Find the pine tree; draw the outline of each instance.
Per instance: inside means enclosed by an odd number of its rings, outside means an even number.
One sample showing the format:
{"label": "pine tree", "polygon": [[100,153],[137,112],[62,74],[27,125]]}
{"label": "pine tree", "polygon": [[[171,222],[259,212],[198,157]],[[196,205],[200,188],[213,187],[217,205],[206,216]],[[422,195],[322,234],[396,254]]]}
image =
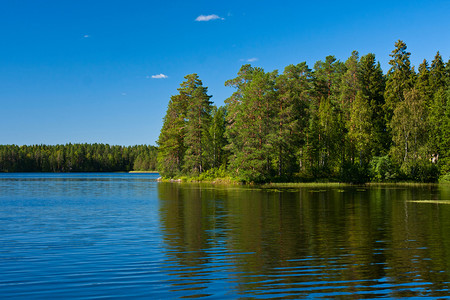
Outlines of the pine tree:
{"label": "pine tree", "polygon": [[344,115],[344,121],[347,122],[350,120],[350,108],[352,104],[356,97],[358,90],[360,89],[358,79],[359,59],[359,55],[357,51],[353,51],[351,56],[350,56],[345,63],[346,71],[342,76],[342,81],[340,87],[341,109]]}
{"label": "pine tree", "polygon": [[212,153],[213,164],[212,167],[217,168],[222,166],[226,166],[227,160],[227,153],[225,149],[227,142],[225,135],[226,125],[226,115],[227,115],[225,107],[214,107],[212,111],[212,120],[210,128],[211,148],[210,153]]}
{"label": "pine tree", "polygon": [[278,154],[276,159],[277,165],[277,174],[279,177],[287,175],[291,175],[299,170],[298,159],[298,155],[305,139],[305,131],[307,124],[307,109],[309,100],[310,86],[310,70],[304,61],[297,65],[290,65],[285,68],[284,73],[276,78],[277,100],[275,116],[273,119],[273,125],[275,130],[271,131],[271,138],[274,149]]}
{"label": "pine tree", "polygon": [[320,61],[315,63],[312,76],[313,87],[309,113],[311,119],[307,133],[307,143],[303,156],[308,161],[310,161],[311,171],[318,176],[332,177],[344,155],[345,151],[344,134],[345,136],[345,126],[340,108],[340,86],[342,82],[342,76],[346,70],[345,64],[339,61],[333,56],[327,56],[324,62]]}
{"label": "pine tree", "polygon": [[212,164],[212,156],[207,151],[211,138],[209,134],[211,119],[212,102],[210,100],[211,96],[207,95],[207,88],[202,86],[202,82],[196,73],[185,76],[186,81],[184,81],[179,89],[180,95],[187,100],[186,121],[186,132],[184,138],[184,142],[186,149],[183,168],[186,173],[200,174]]}
{"label": "pine tree", "polygon": [[325,99],[329,97],[333,96],[335,100],[339,99],[339,89],[341,81],[341,76],[346,70],[345,64],[339,61],[333,56],[327,56],[324,62],[322,61],[317,61],[314,66],[314,72],[312,73],[315,93],[318,101],[323,98]]}
{"label": "pine tree", "polygon": [[230,154],[229,162],[231,170],[235,171],[235,175],[245,181],[263,181],[270,177],[271,171],[271,158],[273,145],[270,144],[269,135],[273,129],[272,124],[273,124],[275,96],[274,88],[276,72],[266,74],[262,68],[254,68],[249,65],[244,65],[239,72],[237,78],[227,81],[225,85],[234,86],[238,90],[226,101],[228,113],[227,118],[228,125],[227,130],[227,137],[230,143],[228,147]]}
{"label": "pine tree", "polygon": [[330,98],[322,99],[318,111],[319,133],[319,166],[323,176],[333,176],[338,170],[340,163],[340,147],[339,143],[342,139],[341,130],[337,114],[331,102]]}
{"label": "pine tree", "polygon": [[157,142],[159,146],[158,157],[158,170],[162,176],[173,177],[181,172],[184,160],[185,150],[184,140],[186,129],[186,124],[185,120],[187,104],[186,98],[181,95],[176,95],[171,97],[166,114],[163,121],[163,125]]}
{"label": "pine tree", "polygon": [[359,55],[357,51],[353,51],[351,56],[349,57],[345,63],[346,71],[342,76],[342,80],[340,86],[340,94],[339,111],[342,115],[340,117],[344,127],[343,138],[343,142],[344,146],[342,147],[344,151],[342,158],[343,161],[350,159],[352,162],[354,159],[355,145],[353,140],[350,137],[349,139],[347,134],[349,130],[351,118],[351,112],[352,104],[355,100],[357,94],[360,89],[358,78],[359,60]]}

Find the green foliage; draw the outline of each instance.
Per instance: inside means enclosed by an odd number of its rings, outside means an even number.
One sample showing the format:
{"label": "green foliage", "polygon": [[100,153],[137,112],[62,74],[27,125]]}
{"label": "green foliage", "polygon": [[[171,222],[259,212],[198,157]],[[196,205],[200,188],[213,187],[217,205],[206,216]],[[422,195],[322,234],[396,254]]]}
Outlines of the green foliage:
{"label": "green foliage", "polygon": [[275,108],[276,100],[275,89],[274,91],[276,72],[266,74],[262,68],[254,68],[249,65],[244,65],[239,72],[237,78],[227,81],[226,84],[234,87],[238,90],[226,101],[228,113],[227,118],[227,136],[229,143],[227,148],[230,152],[229,163],[231,168],[235,173],[232,175],[244,181],[262,182],[270,178],[271,172],[271,161],[274,143],[271,138],[271,134],[275,128],[273,120],[276,114]]}
{"label": "green foliage", "polygon": [[383,108],[385,103],[384,98],[385,82],[379,61],[378,64],[375,59],[375,54],[369,53],[361,58],[358,68],[358,77],[359,87],[363,97],[368,99],[369,105],[369,109],[371,117],[371,127],[372,125],[370,141],[371,139],[371,151],[370,156],[379,156],[386,153],[390,146],[390,138],[386,127],[385,114]]}
{"label": "green foliage", "polygon": [[220,179],[221,180],[231,180],[231,177],[229,173],[224,165],[223,165],[218,168],[213,168],[208,170],[204,172],[198,176],[198,180],[203,181],[212,181]]}
{"label": "green foliage", "polygon": [[12,145],[0,145],[0,172],[110,172],[140,170],[144,171],[156,169],[156,164],[157,148],[153,146],[142,145],[125,147],[121,146],[111,146],[107,144],[68,144],[55,146],[43,145],[22,146]]}
{"label": "green foliage", "polygon": [[361,163],[344,162],[341,167],[340,176],[340,181],[345,183],[358,184],[363,184],[368,182],[370,178],[369,175],[369,170],[367,165],[359,164]]}
{"label": "green foliage", "polygon": [[422,159],[409,163],[406,168],[403,166],[404,173],[406,178],[413,181],[420,182],[437,182],[439,175],[439,171],[437,165],[433,163],[426,159]]}
{"label": "green foliage", "polygon": [[415,88],[408,91],[405,91],[404,100],[396,106],[390,125],[392,136],[393,144],[391,148],[391,154],[396,163],[409,168],[408,166],[426,156],[428,152],[426,148],[427,142],[427,134],[426,111],[425,103]]}
{"label": "green foliage", "polygon": [[443,176],[439,177],[439,181],[438,179],[439,183],[441,183],[450,184],[450,173],[446,173],[448,174],[442,175]]}
{"label": "green foliage", "polygon": [[163,177],[168,176],[169,177],[174,176],[180,173],[183,165],[185,148],[184,141],[185,131],[186,123],[185,125],[186,106],[187,102],[183,99],[181,95],[175,95],[177,96],[172,96],[169,102],[167,111],[161,131],[157,142],[159,146],[158,159],[158,170]]}
{"label": "green foliage", "polygon": [[450,173],[450,61],[445,66],[438,51],[430,67],[425,59],[419,67],[417,75],[410,62],[410,55],[404,42],[399,40],[391,54],[390,68],[385,77],[373,53],[360,57],[355,50],[344,64],[331,55],[315,63],[313,71],[304,63],[287,66],[281,75],[278,71],[266,72],[261,68],[243,65],[235,78],[227,81],[225,85],[235,88],[234,94],[225,101],[225,107],[213,108],[196,74],[188,75],[179,90],[180,94],[171,98],[159,142],[159,168],[164,175],[183,176],[205,180],[224,176],[245,182],[256,182],[306,180],[310,181],[339,179],[351,183],[362,183],[368,181],[395,181],[408,180],[428,182],[434,182],[439,174]]}
{"label": "green foliage", "polygon": [[207,150],[211,140],[209,132],[211,121],[212,102],[209,100],[212,96],[207,95],[207,88],[203,86],[201,81],[196,74],[190,74],[185,77],[186,81],[181,84],[181,88],[178,89],[183,98],[187,102],[186,113],[186,130],[184,138],[184,144],[186,149],[183,160],[183,167],[184,173],[200,174],[212,164],[211,157]]}
{"label": "green foliage", "polygon": [[373,131],[372,116],[369,104],[369,100],[368,97],[363,95],[361,91],[358,91],[356,96],[354,100],[351,105],[351,110],[350,119],[348,123],[348,137],[352,142],[359,153],[359,160],[361,163],[369,161],[370,150],[372,147],[372,137]]}
{"label": "green foliage", "polygon": [[203,86],[201,81],[196,74],[185,75],[186,80],[180,85],[179,94],[171,97],[160,134],[158,142],[159,147],[158,164],[158,169],[162,176],[167,177],[174,177],[183,174],[200,174],[214,164],[212,141],[210,133],[212,104],[210,100],[211,96],[207,95],[207,88]]}
{"label": "green foliage", "polygon": [[388,62],[391,66],[387,74],[386,88],[384,93],[385,101],[385,107],[387,122],[390,122],[394,111],[398,103],[404,102],[404,92],[410,89],[413,85],[414,73],[411,68],[409,56],[412,54],[406,51],[407,47],[403,41],[400,40],[395,43],[395,48],[390,55],[393,58]]}
{"label": "green foliage", "polygon": [[380,182],[386,182],[398,180],[400,177],[400,172],[397,166],[393,164],[389,156],[385,155],[380,157],[373,157],[369,165],[369,173],[371,181]]}
{"label": "green foliage", "polygon": [[213,107],[212,114],[212,121],[211,126],[209,130],[209,135],[211,138],[210,148],[209,152],[212,156],[212,167],[215,168],[219,167],[226,166],[229,153],[225,149],[227,142],[225,135],[226,119],[227,112],[225,107]]}

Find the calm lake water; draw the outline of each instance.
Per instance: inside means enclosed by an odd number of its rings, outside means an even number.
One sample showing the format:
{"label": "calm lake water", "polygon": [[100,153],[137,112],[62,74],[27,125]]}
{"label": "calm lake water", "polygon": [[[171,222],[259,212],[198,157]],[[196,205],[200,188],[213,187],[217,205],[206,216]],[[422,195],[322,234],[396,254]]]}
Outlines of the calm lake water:
{"label": "calm lake water", "polygon": [[[260,189],[250,187],[168,183],[157,183],[155,174],[0,174],[0,299],[137,298],[165,299],[184,298],[244,299],[291,298],[397,298],[418,297],[441,298],[450,296],[450,203],[450,187],[434,186],[407,187],[403,186],[359,187]],[[431,202],[412,202],[417,200],[435,200]]]}

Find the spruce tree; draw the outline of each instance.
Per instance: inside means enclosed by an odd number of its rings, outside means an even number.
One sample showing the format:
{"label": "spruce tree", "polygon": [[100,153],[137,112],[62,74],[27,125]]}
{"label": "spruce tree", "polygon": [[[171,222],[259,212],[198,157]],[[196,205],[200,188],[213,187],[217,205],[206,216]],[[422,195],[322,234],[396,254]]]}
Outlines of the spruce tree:
{"label": "spruce tree", "polygon": [[428,64],[428,63],[425,58],[422,63],[419,65],[417,79],[414,86],[417,91],[422,99],[425,101],[425,106],[430,107],[432,101],[433,95],[433,93],[430,82],[430,72]]}
{"label": "spruce tree", "polygon": [[368,99],[371,114],[372,132],[371,137],[372,141],[371,156],[379,156],[384,155],[388,152],[390,144],[390,139],[387,134],[386,129],[386,123],[383,109],[384,103],[384,95],[385,83],[383,73],[379,62],[376,62],[375,55],[371,53],[361,57],[358,67],[358,83],[363,97]]}
{"label": "spruce tree", "polygon": [[428,120],[429,128],[429,145],[430,151],[436,162],[439,157],[442,157],[442,153],[445,149],[444,141],[445,137],[443,128],[445,127],[445,114],[447,102],[445,71],[445,65],[438,51],[434,59],[433,59],[429,73],[427,102],[429,110]]}
{"label": "spruce tree", "polygon": [[431,65],[430,74],[430,82],[431,90],[432,92],[436,92],[441,88],[445,89],[448,84],[446,81],[446,72],[444,63],[439,51],[438,51],[433,60]]}
{"label": "spruce tree", "polygon": [[403,41],[399,40],[395,43],[395,48],[390,55],[393,58],[388,62],[391,66],[386,76],[387,80],[386,83],[386,87],[384,95],[385,99],[385,107],[387,122],[390,122],[394,111],[399,103],[403,102],[405,98],[405,91],[407,91],[413,87],[413,77],[414,79],[413,71],[410,64],[410,53],[406,51],[407,47]]}

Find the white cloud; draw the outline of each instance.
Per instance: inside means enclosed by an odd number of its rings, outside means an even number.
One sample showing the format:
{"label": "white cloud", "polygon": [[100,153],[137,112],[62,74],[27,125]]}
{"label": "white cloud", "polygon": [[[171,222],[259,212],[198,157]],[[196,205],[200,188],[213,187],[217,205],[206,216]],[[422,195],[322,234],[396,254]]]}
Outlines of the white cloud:
{"label": "white cloud", "polygon": [[[152,75],[151,78],[154,79],[164,79],[168,78],[168,76],[161,73],[162,74]],[[148,79],[148,76],[147,77]]]}
{"label": "white cloud", "polygon": [[254,57],[253,58],[245,59],[240,59],[240,61],[249,62],[254,62],[258,61],[258,58]]}
{"label": "white cloud", "polygon": [[90,38],[90,35],[86,34],[82,36],[84,37],[82,38]]}
{"label": "white cloud", "polygon": [[212,15],[201,15],[196,18],[195,21],[209,21],[218,19],[223,20],[225,19],[221,17],[219,17],[219,16],[215,14],[210,14]]}

